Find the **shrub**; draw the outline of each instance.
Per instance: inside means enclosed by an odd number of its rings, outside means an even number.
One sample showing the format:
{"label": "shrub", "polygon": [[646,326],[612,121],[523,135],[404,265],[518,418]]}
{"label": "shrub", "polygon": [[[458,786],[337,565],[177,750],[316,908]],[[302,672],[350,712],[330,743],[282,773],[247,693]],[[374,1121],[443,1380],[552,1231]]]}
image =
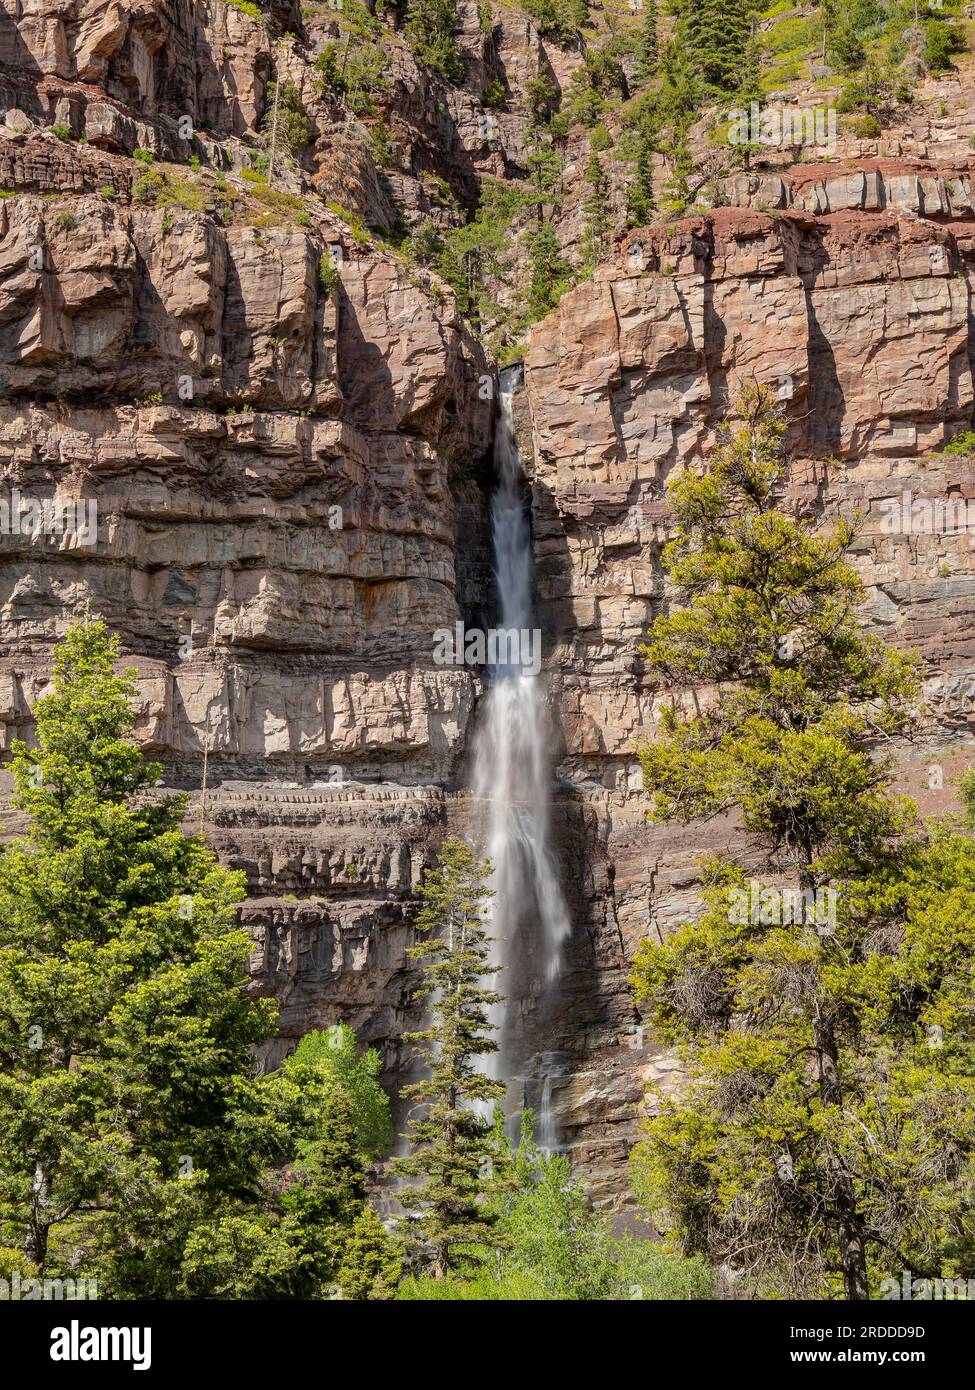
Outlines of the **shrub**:
{"label": "shrub", "polygon": [[329,202],[327,206],[331,212],[347,225],[356,244],[361,250],[369,246],[369,235],[361,218],[343,205],[335,202]]}
{"label": "shrub", "polygon": [[76,220],[73,214],[69,211],[64,210],[58,213],[56,219],[56,224],[60,229],[67,230],[73,229],[76,225]]}
{"label": "shrub", "polygon": [[164,176],[156,171],[142,175],[134,181],[132,188],[132,196],[138,202],[146,204],[154,204],[167,185]]}
{"label": "shrub", "polygon": [[499,110],[505,110],[507,103],[507,94],[503,83],[497,79],[493,79],[487,83],[481,98],[483,107]]}
{"label": "shrub", "polygon": [[58,122],[52,124],[49,128],[51,132],[62,142],[69,142],[71,138],[70,128],[64,123]]}
{"label": "shrub", "polygon": [[599,124],[592,129],[591,140],[591,147],[593,151],[600,152],[611,149],[613,145],[613,139],[605,125]]}
{"label": "shrub", "polygon": [[942,72],[951,68],[951,57],[965,48],[965,37],[963,29],[956,23],[930,18],[923,23],[924,47],[924,60],[928,70],[934,73]]}
{"label": "shrub", "polygon": [[337,267],[326,251],[321,257],[319,263],[319,281],[327,293],[331,294],[335,292],[341,283]]}
{"label": "shrub", "polygon": [[975,455],[975,431],[969,430],[958,433],[945,443],[940,450],[942,454],[954,457],[969,457]]}
{"label": "shrub", "polygon": [[381,169],[390,168],[394,161],[394,148],[390,136],[389,127],[381,120],[369,128],[369,142],[372,155],[377,167]]}
{"label": "shrub", "polygon": [[865,114],[856,118],[852,123],[853,132],[858,138],[865,139],[880,137],[882,133],[882,127],[876,117],[869,114]]}
{"label": "shrub", "polygon": [[136,147],[133,151],[133,159],[147,166],[152,165],[154,161],[154,155],[150,150],[142,147]]}

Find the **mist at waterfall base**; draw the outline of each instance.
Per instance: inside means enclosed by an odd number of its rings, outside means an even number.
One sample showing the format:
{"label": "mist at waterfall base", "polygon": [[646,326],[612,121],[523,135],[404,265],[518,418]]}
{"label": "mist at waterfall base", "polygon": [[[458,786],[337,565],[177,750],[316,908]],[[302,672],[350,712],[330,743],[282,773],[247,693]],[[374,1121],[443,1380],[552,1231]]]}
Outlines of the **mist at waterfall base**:
{"label": "mist at waterfall base", "polygon": [[[506,999],[492,1011],[498,1051],[486,1060],[492,1075],[508,1084],[506,1111],[514,1123],[525,1104],[535,1112],[537,1142],[544,1148],[556,1148],[559,1138],[552,1107],[552,1069],[556,1058],[529,1043],[543,1029],[546,1015],[557,998],[563,945],[571,926],[550,842],[552,771],[543,676],[529,674],[520,662],[491,667],[474,737],[473,791],[483,817],[482,851],[493,864],[488,926],[492,939],[492,964],[502,967],[492,983]],[[512,399],[519,372],[502,373],[495,448],[496,483],[491,508],[499,628],[521,630],[533,627],[533,561],[531,529],[525,502],[525,485],[513,426]]]}

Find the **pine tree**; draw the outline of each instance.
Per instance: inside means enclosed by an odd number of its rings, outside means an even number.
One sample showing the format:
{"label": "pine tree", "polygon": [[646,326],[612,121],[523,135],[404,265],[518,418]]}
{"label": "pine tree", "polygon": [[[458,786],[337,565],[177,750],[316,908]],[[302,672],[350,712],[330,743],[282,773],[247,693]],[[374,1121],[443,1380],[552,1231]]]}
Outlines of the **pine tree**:
{"label": "pine tree", "polygon": [[694,0],[687,7],[680,22],[679,43],[692,67],[709,87],[724,92],[734,92],[738,89],[749,33],[745,0]]}
{"label": "pine tree", "polygon": [[[70,1271],[96,1278],[108,1297],[320,1297],[323,1284],[333,1280],[349,1231],[364,1206],[361,1146],[345,1139],[348,1098],[324,1073],[256,1075],[252,1049],[272,1036],[277,1006],[247,994],[249,939],[236,920],[245,876],[221,868],[200,838],[184,836],[185,797],[158,794],[159,765],[146,761],[133,740],[133,672],[117,672],[119,645],[99,622],[75,625],[55,651],[53,688],[35,707],[37,747],[14,743],[12,762],[17,805],[29,818],[28,834],[0,849],[0,1247],[18,1247],[37,1275],[59,1277]],[[288,1204],[301,1186],[315,1190],[319,1220],[289,1221]]]}
{"label": "pine tree", "polygon": [[353,1300],[384,1300],[394,1297],[401,1270],[401,1261],[396,1245],[390,1242],[378,1214],[367,1205],[354,1220],[349,1234],[344,1244],[342,1259],[337,1270],[336,1281],[344,1299]]}
{"label": "pine tree", "polygon": [[403,1096],[426,1105],[423,1115],[410,1123],[411,1155],[393,1161],[394,1170],[423,1180],[403,1197],[418,1214],[410,1219],[410,1234],[436,1279],[470,1267],[470,1249],[504,1244],[495,1230],[496,1216],[485,1201],[497,1187],[509,1162],[484,1109],[504,1101],[505,1085],[476,1070],[477,1060],[498,1050],[490,1034],[489,1009],[503,998],[483,983],[493,972],[489,962],[489,942],[481,915],[492,891],[484,884],[491,868],[455,837],[444,843],[437,868],[428,874],[419,892],[424,903],[416,927],[429,938],[409,950],[410,958],[423,966],[423,980],[414,997],[429,1004],[432,1021],[425,1030],[407,1035],[431,1070],[429,1080],[404,1088]]}
{"label": "pine tree", "polygon": [[131,676],[114,673],[118,647],[99,623],[74,627],[55,654],[53,690],[36,707],[38,748],[14,744],[13,766],[17,805],[31,817],[30,838],[5,847],[0,858],[0,1171],[0,1219],[21,1228],[25,1251],[40,1271],[47,1269],[52,1239],[68,1221],[109,1201],[124,1205],[149,1168],[174,1179],[184,1155],[216,1185],[257,1179],[253,1158],[229,1151],[223,1125],[242,1102],[235,1089],[251,1069],[249,1049],[268,1035],[274,1010],[269,1001],[249,1001],[243,991],[247,938],[235,925],[235,904],[244,895],[243,875],[220,869],[203,845],[180,834],[183,798],[146,798],[161,769],[145,760],[128,737],[133,725]]}
{"label": "pine tree", "polygon": [[572,272],[571,267],[563,255],[557,234],[551,223],[545,221],[537,230],[529,234],[527,238],[531,267],[531,275],[528,294],[528,312],[531,323],[537,321],[557,305],[562,295],[570,287]]}
{"label": "pine tree", "polygon": [[678,215],[684,212],[690,201],[689,175],[693,172],[694,166],[687,138],[688,126],[687,118],[683,117],[675,122],[670,139],[670,175],[664,188],[662,206],[665,211]]}
{"label": "pine tree", "polygon": [[628,222],[631,227],[643,226],[650,222],[656,206],[654,182],[657,136],[656,119],[652,110],[644,113],[636,132],[636,156],[634,174],[628,192]]}
{"label": "pine tree", "polygon": [[603,164],[598,154],[593,151],[588,161],[585,174],[590,190],[583,202],[583,209],[586,220],[585,263],[593,269],[605,255],[607,238],[610,226],[609,215],[609,181]]}
{"label": "pine tree", "polygon": [[[844,520],[831,531],[780,509],[784,427],[768,387],[751,384],[736,405],[736,422],[702,472],[686,471],[670,490],[678,530],[663,559],[681,607],[655,621],[643,653],[651,669],[677,692],[704,687],[715,693],[702,710],[675,702],[641,759],[654,819],[687,823],[734,811],[766,870],[793,887],[791,898],[747,879],[744,867],[719,858],[704,866],[705,912],[666,940],[644,943],[633,969],[637,993],[659,1035],[684,1046],[695,1084],[647,1125],[636,1161],[638,1182],[661,1222],[671,1221],[687,1252],[730,1261],[758,1282],[782,1280],[821,1297],[838,1269],[848,1298],[867,1298],[878,1272],[928,1263],[962,1210],[958,1195],[965,1157],[975,1146],[974,1035],[970,1007],[975,949],[975,845],[957,836],[914,837],[912,807],[889,792],[890,767],[876,746],[908,727],[918,686],[913,659],[862,633],[855,621],[864,586],[845,553],[856,531]],[[952,1043],[933,1048],[926,1041],[934,1028]]]}
{"label": "pine tree", "polygon": [[657,72],[659,64],[659,52],[657,28],[657,9],[656,0],[645,0],[645,12],[638,45],[637,79],[642,83],[648,82]]}
{"label": "pine tree", "polygon": [[745,45],[738,77],[737,98],[740,104],[747,107],[752,101],[761,102],[762,93],[760,84],[761,56],[754,28],[749,31]]}
{"label": "pine tree", "polygon": [[407,0],[405,27],[418,62],[450,81],[457,81],[463,74],[464,64],[456,43],[457,11],[456,0]]}

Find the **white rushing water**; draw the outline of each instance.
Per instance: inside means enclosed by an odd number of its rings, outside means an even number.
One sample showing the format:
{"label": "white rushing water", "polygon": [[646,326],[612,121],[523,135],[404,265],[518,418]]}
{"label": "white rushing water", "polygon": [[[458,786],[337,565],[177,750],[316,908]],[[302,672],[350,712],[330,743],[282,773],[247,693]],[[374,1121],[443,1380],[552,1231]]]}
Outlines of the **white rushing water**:
{"label": "white rushing water", "polygon": [[[493,963],[502,967],[495,984],[506,999],[494,1012],[500,1051],[491,1058],[493,1074],[510,1085],[516,1083],[512,1011],[524,1012],[528,995],[535,1007],[555,986],[570,922],[550,843],[551,762],[543,676],[531,674],[525,651],[520,652],[521,659],[489,669],[487,690],[474,741],[473,789],[487,817],[484,849],[494,866],[489,926],[493,940]],[[533,562],[531,533],[523,495],[523,479],[512,420],[512,382],[503,380],[495,448],[496,489],[490,506],[497,582],[499,629],[532,629]],[[546,1071],[535,1102],[537,1137],[542,1146],[552,1148],[557,1140],[551,1105],[551,1077]]]}

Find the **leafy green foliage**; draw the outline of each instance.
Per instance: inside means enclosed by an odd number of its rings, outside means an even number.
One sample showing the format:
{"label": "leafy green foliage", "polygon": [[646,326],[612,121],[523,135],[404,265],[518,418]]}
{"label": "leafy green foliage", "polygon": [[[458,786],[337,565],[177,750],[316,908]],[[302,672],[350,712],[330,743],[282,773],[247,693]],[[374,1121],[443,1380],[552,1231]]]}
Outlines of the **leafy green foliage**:
{"label": "leafy green foliage", "polygon": [[532,322],[542,317],[557,305],[561,296],[572,284],[572,269],[562,253],[556,232],[550,223],[546,222],[526,237],[531,264],[531,276],[528,295],[528,312]]}
{"label": "leafy green foliage", "polygon": [[593,47],[587,51],[582,65],[573,73],[570,81],[567,105],[570,121],[580,123],[591,129],[597,125],[610,100],[615,96],[623,97],[629,93],[622,63],[622,48],[619,42],[611,40],[598,47]]}
{"label": "leafy green foliage", "polygon": [[682,9],[679,39],[694,70],[708,86],[719,92],[736,92],[740,87],[749,30],[745,0],[695,0]]}
{"label": "leafy green foliage", "polygon": [[718,860],[704,866],[705,913],[661,942],[646,941],[636,957],[633,983],[654,1029],[682,1048],[693,1078],[686,1094],[648,1122],[634,1163],[638,1190],[686,1251],[732,1260],[758,1287],[828,1294],[839,1269],[847,1297],[865,1297],[877,1275],[892,1267],[925,1268],[971,1234],[963,1202],[965,1158],[975,1143],[972,964],[975,943],[975,844],[955,834],[927,840],[913,830],[913,807],[888,792],[889,764],[876,750],[877,742],[907,729],[917,691],[915,662],[861,632],[856,621],[863,585],[846,555],[855,524],[842,520],[831,532],[779,509],[783,425],[767,388],[751,384],[735,407],[737,420],[703,472],[685,472],[670,489],[678,526],[664,560],[681,607],[657,620],[643,651],[651,668],[678,690],[706,686],[716,693],[697,714],[675,702],[641,759],[655,819],[688,822],[733,810],[768,868],[810,894],[835,893],[831,917],[783,911],[776,892],[747,883],[744,868]]}
{"label": "leafy green foliage", "polygon": [[638,56],[637,73],[638,81],[645,83],[655,76],[659,63],[658,19],[656,0],[645,0],[644,12],[637,52]]}
{"label": "leafy green foliage", "polygon": [[949,456],[962,457],[972,457],[975,453],[975,430],[962,431],[955,435],[942,446],[940,452]]}
{"label": "leafy green foliage", "polygon": [[491,296],[488,287],[493,281],[501,285],[511,281],[514,260],[510,228],[517,214],[525,208],[529,196],[524,189],[491,179],[485,179],[480,204],[473,218],[464,226],[447,230],[441,234],[437,262],[438,271],[456,293],[461,311],[477,325],[499,312],[498,306]]}
{"label": "leafy green foliage", "polygon": [[464,63],[456,44],[455,33],[457,22],[456,0],[407,0],[405,28],[417,61],[449,81],[458,81],[463,75]]}
{"label": "leafy green foliage", "polygon": [[252,1051],[273,1033],[275,1005],[248,997],[246,963],[251,942],[235,920],[245,878],[220,867],[202,841],[182,834],[186,798],[155,793],[160,767],[145,760],[133,740],[133,672],[117,673],[118,644],[97,621],[74,626],[55,652],[53,687],[35,706],[37,747],[15,743],[12,762],[17,804],[29,818],[30,834],[0,850],[0,1245],[19,1249],[40,1274],[84,1273],[112,1297],[323,1297],[335,1279],[350,1229],[364,1209],[363,1163],[348,1095],[338,1080],[321,1068],[257,1076]]}
{"label": "leafy green foliage", "polygon": [[378,102],[389,90],[384,76],[388,63],[388,58],[380,43],[353,30],[346,34],[344,45],[336,41],[326,43],[315,61],[316,81],[322,94],[337,100],[342,98],[356,115],[375,115]]}
{"label": "leafy green foliage", "polygon": [[264,117],[262,123],[262,132],[269,140],[274,132],[276,141],[280,142],[292,155],[297,155],[308,142],[309,134],[308,117],[302,102],[300,90],[294,81],[287,79],[279,84],[273,81],[268,84]]}
{"label": "leafy green foliage", "polygon": [[654,171],[659,129],[659,123],[655,104],[644,102],[639,109],[634,122],[627,133],[635,167],[629,181],[627,197],[628,222],[631,227],[645,225],[651,220],[655,207]]}
{"label": "leafy green foliage", "polygon": [[341,278],[336,265],[328,253],[323,253],[319,260],[318,274],[320,284],[325,291],[330,294],[335,292],[341,284]]}
{"label": "leafy green foliage", "polygon": [[888,120],[900,105],[910,101],[911,95],[909,86],[894,65],[868,59],[860,75],[845,85],[836,103],[836,110],[842,113],[858,110],[864,110],[881,124]]}
{"label": "leafy green foliage", "polygon": [[406,1279],[397,1295],[400,1299],[601,1301],[605,1300],[710,1298],[714,1292],[714,1273],[700,1257],[688,1259],[665,1252],[658,1244],[614,1235],[607,1219],[591,1210],[583,1186],[572,1174],[570,1162],[562,1155],[543,1155],[532,1142],[530,1115],[524,1115],[522,1135],[509,1185],[497,1200],[498,1226],[506,1239],[506,1246],[474,1266],[466,1279]]}
{"label": "leafy green foliage", "polygon": [[504,84],[498,79],[492,79],[486,85],[481,97],[482,105],[488,109],[505,110],[507,103],[507,95]]}
{"label": "leafy green foliage", "polygon": [[288,1078],[294,1080],[304,1076],[307,1069],[339,1085],[349,1098],[357,1141],[362,1154],[372,1161],[387,1154],[392,1142],[392,1127],[388,1098],[378,1081],[382,1068],[382,1059],[373,1048],[359,1053],[354,1031],[347,1024],[337,1024],[323,1031],[312,1031],[301,1038],[294,1053],[284,1062],[283,1071]]}
{"label": "leafy green foliage", "polygon": [[577,43],[582,28],[587,22],[589,15],[589,0],[522,0],[522,8],[535,19],[543,36],[552,36],[565,46]]}
{"label": "leafy green foliage", "polygon": [[585,177],[590,189],[582,204],[586,222],[585,255],[586,264],[594,268],[605,255],[610,224],[609,217],[609,183],[604,166],[597,153],[593,151],[587,164]]}

